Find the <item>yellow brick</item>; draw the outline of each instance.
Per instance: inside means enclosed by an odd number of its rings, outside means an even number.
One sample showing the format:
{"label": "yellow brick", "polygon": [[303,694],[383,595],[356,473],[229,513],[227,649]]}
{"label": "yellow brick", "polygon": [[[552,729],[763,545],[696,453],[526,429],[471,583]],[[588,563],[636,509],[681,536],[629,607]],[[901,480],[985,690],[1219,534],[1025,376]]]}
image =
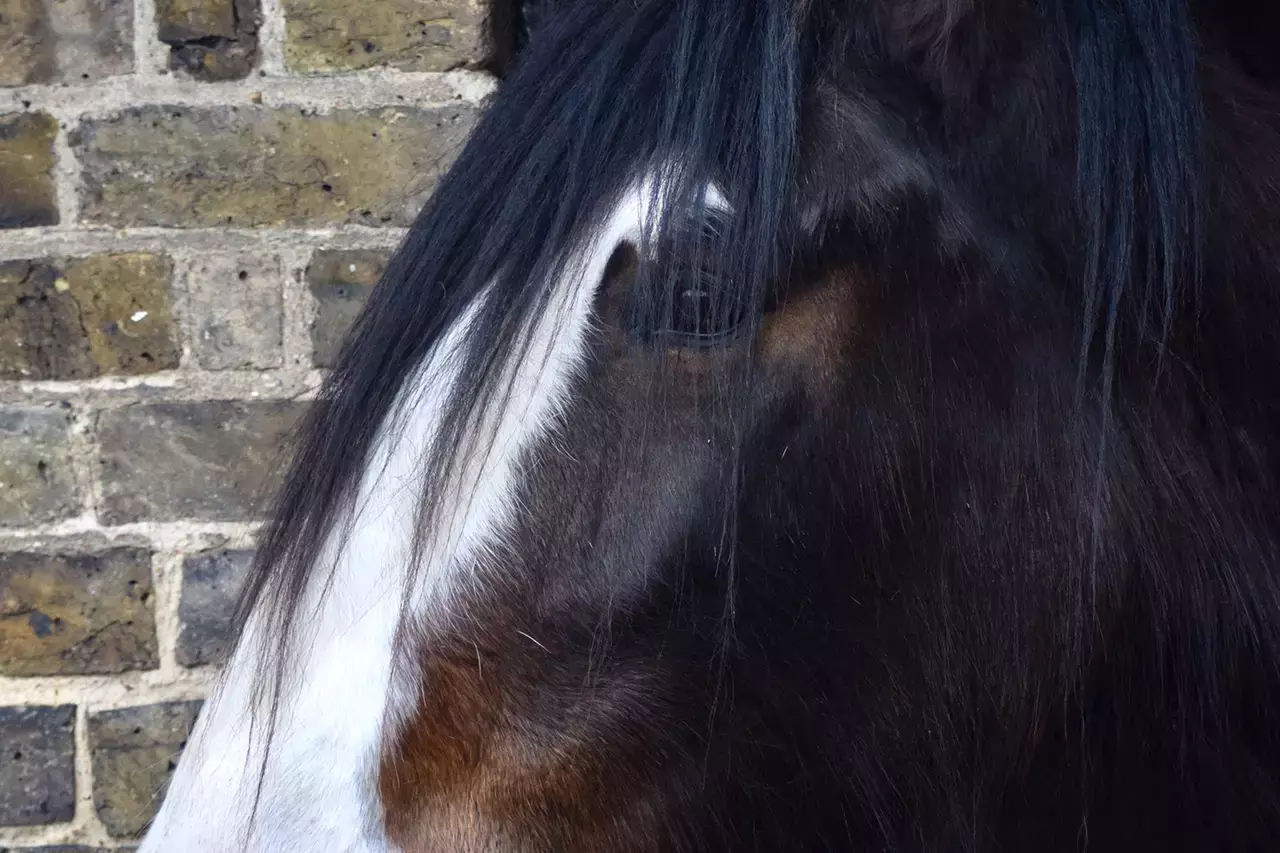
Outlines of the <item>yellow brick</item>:
{"label": "yellow brick", "polygon": [[389,0],[371,4],[340,0],[284,0],[286,23],[285,58],[291,70],[313,72],[361,69],[383,65],[411,71],[441,71],[477,62],[483,58],[482,9],[478,0]]}
{"label": "yellow brick", "polygon": [[346,223],[408,225],[439,177],[457,153],[475,121],[475,108],[464,106],[434,109],[388,108],[373,110],[341,110],[319,115],[296,109],[249,107],[185,108],[142,107],[112,117],[84,122],[70,140],[83,165],[86,189],[82,215],[89,221],[115,225],[208,226],[296,226]]}

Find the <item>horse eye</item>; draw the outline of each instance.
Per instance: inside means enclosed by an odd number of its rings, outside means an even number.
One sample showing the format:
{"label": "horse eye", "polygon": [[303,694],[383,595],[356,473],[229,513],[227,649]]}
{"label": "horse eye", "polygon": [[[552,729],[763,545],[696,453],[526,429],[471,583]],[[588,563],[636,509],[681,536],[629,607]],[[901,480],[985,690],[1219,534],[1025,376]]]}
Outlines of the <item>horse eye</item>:
{"label": "horse eye", "polygon": [[671,343],[688,346],[711,346],[727,342],[746,320],[745,306],[736,303],[735,294],[727,292],[726,284],[716,280],[711,273],[706,273],[687,286],[680,287],[672,300],[670,315],[660,332]]}
{"label": "horse eye", "polygon": [[633,338],[648,344],[692,348],[704,348],[722,345],[735,338],[749,317],[746,294],[740,292],[718,269],[719,238],[722,232],[718,223],[710,222],[704,224],[692,247],[678,253],[674,248],[660,249],[658,258],[649,264],[649,273],[637,279],[632,297],[631,328]]}
{"label": "horse eye", "polygon": [[710,314],[710,293],[702,287],[686,288],[680,293],[674,303],[671,330],[680,333],[695,336],[708,332],[711,321]]}

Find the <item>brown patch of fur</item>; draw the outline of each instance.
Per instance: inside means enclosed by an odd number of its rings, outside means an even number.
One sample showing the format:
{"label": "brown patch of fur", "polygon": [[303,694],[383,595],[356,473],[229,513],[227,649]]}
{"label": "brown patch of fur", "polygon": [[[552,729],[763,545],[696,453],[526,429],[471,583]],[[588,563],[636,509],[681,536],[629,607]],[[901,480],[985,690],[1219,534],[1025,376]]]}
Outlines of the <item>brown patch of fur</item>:
{"label": "brown patch of fur", "polygon": [[635,669],[589,675],[571,662],[582,657],[550,631],[526,630],[523,616],[490,608],[486,616],[473,620],[471,628],[422,638],[423,701],[381,760],[380,787],[388,836],[409,853],[478,853],[482,851],[656,851],[661,817],[658,782],[661,760],[641,727],[655,719],[656,680]]}
{"label": "brown patch of fur", "polygon": [[817,282],[808,282],[765,318],[757,345],[760,359],[771,368],[785,371],[794,366],[802,380],[814,391],[820,392],[835,383],[835,374],[850,343],[850,330],[856,328],[858,275],[852,268],[831,271]]}

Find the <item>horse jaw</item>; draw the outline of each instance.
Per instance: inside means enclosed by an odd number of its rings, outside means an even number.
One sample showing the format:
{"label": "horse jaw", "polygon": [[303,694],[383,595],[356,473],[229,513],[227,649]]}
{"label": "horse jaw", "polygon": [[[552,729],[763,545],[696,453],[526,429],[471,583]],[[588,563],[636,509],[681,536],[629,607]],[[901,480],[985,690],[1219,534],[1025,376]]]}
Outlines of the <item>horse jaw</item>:
{"label": "horse jaw", "polygon": [[[334,571],[328,585],[325,571],[314,572],[299,611],[300,640],[294,669],[287,674],[270,751],[264,751],[265,722],[254,714],[251,691],[273,616],[259,605],[204,708],[139,853],[386,853],[397,849],[385,834],[377,777],[382,744],[414,712],[421,690],[410,667],[397,665],[395,645],[418,499],[420,462],[441,422],[449,390],[459,379],[457,352],[465,346],[475,317],[474,304],[407,384],[374,449],[357,494],[355,519],[331,532],[319,564]],[[426,552],[409,611],[411,618],[446,618],[455,592],[473,576],[470,570],[501,534],[513,512],[521,456],[553,427],[585,348],[594,292],[617,245],[640,234],[650,207],[649,187],[642,185],[625,193],[591,243],[567,264],[522,361],[506,371],[513,393],[501,417],[488,424],[493,452],[462,466],[453,494],[468,495]],[[256,790],[261,796],[251,816]]]}

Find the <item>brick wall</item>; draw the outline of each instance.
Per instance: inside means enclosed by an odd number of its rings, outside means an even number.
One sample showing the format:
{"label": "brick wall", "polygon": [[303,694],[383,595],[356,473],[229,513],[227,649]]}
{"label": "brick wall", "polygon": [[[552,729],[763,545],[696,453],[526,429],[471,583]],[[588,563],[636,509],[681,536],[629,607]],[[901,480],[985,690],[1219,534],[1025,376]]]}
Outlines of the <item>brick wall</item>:
{"label": "brick wall", "polygon": [[271,486],[283,439],[331,359],[344,330],[442,168],[450,162],[494,82],[482,69],[493,42],[481,0],[0,0],[0,850],[126,850],[153,814],[224,647],[227,615],[251,553],[255,511]]}

